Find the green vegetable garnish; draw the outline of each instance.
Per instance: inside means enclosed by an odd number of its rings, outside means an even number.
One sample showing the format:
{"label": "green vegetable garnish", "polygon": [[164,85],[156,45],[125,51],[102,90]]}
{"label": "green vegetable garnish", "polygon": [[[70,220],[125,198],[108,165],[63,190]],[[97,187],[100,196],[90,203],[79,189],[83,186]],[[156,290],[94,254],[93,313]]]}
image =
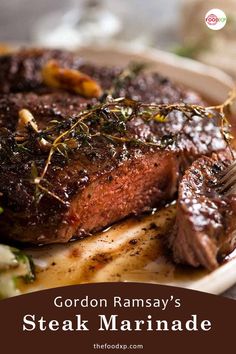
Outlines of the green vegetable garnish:
{"label": "green vegetable garnish", "polygon": [[0,299],[1,299],[21,294],[19,288],[19,282],[23,281],[24,282],[30,282],[35,279],[34,270],[33,264],[31,258],[18,249],[5,245],[0,245]]}

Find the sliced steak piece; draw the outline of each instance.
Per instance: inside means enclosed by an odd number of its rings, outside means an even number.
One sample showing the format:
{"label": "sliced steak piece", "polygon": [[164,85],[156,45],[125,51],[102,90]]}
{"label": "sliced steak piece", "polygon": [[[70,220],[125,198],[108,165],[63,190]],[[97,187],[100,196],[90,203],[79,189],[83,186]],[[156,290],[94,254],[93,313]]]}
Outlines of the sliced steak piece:
{"label": "sliced steak piece", "polygon": [[68,207],[47,195],[42,198],[38,205],[34,201],[34,190],[26,179],[29,174],[30,165],[19,166],[12,171],[7,168],[5,174],[1,173],[0,181],[7,187],[2,189],[4,196],[1,201],[4,205],[4,213],[0,221],[1,237],[38,244],[42,244],[58,242],[66,242],[75,237],[82,237],[98,231],[127,216],[144,212],[157,205],[161,205],[166,201],[171,199],[176,191],[180,159],[174,157],[172,153],[146,152],[137,150],[132,151],[122,147],[117,158],[112,158],[112,153],[104,152],[105,156],[95,159],[91,156],[90,160],[83,154],[63,169],[58,166],[47,178],[52,184],[49,189],[71,203]]}
{"label": "sliced steak piece", "polygon": [[175,229],[174,233],[170,236],[170,245],[176,262],[190,265],[195,267],[202,266],[210,270],[217,268],[221,259],[232,251],[236,246],[236,195],[224,196],[219,193],[219,180],[221,173],[230,162],[230,158],[227,160],[224,156],[221,160],[216,154],[212,158],[206,157],[198,158],[186,172],[179,186],[179,195],[177,205],[177,215]]}

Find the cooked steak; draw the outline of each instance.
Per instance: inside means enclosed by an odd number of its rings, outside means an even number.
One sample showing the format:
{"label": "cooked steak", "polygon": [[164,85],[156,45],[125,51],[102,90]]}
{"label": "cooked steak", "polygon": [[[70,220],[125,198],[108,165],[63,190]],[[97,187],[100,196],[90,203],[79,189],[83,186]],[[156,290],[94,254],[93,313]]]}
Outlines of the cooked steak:
{"label": "cooked steak", "polygon": [[[135,116],[126,126],[130,137],[141,138],[144,144],[129,142],[118,142],[102,136],[90,138],[79,147],[71,152],[65,157],[58,153],[54,155],[52,162],[48,169],[45,187],[67,203],[63,204],[52,196],[46,193],[36,201],[36,195],[40,192],[32,182],[32,177],[40,175],[49,155],[29,142],[27,146],[16,145],[12,136],[4,130],[1,134],[0,163],[0,191],[3,195],[1,202],[4,208],[4,213],[1,218],[1,235],[22,241],[28,241],[34,243],[66,242],[73,237],[88,234],[99,230],[131,214],[137,214],[172,199],[176,193],[179,177],[186,167],[193,159],[202,154],[206,154],[215,149],[224,148],[224,143],[219,134],[217,127],[212,127],[210,121],[198,120],[197,126],[199,130],[195,136],[196,140],[189,135],[190,123],[184,129],[178,141],[178,145],[174,142],[164,149],[147,144],[152,139],[167,137],[167,132],[173,131],[175,115],[172,115],[167,123],[145,122]],[[193,123],[191,129],[193,135],[196,128]],[[93,131],[98,131],[96,125]],[[211,126],[211,135],[208,134]]]}
{"label": "cooked steak", "polygon": [[[181,111],[170,112],[165,121],[143,119],[134,109],[131,119],[127,119],[128,109],[121,110],[121,117],[107,108],[99,108],[85,124],[77,126],[68,136],[68,141],[55,148],[45,175],[40,180],[51,150],[40,145],[43,139],[49,140],[49,147],[52,142],[50,135],[52,129],[55,137],[55,127],[49,120],[57,120],[58,136],[70,128],[79,119],[75,116],[89,103],[89,111],[100,102],[96,99],[88,100],[74,95],[48,88],[42,84],[41,69],[46,61],[53,58],[59,61],[63,66],[79,69],[97,80],[105,91],[112,88],[114,97],[124,96],[146,102],[166,103],[181,102],[203,104],[202,100],[194,93],[170,82],[157,74],[148,74],[142,73],[126,78],[121,85],[113,84],[121,70],[114,68],[99,68],[82,62],[78,56],[67,52],[30,50],[0,58],[0,83],[2,92],[12,92],[8,96],[4,95],[0,98],[0,126],[9,128],[12,132],[2,128],[0,132],[0,196],[4,211],[0,219],[1,237],[41,244],[68,241],[72,238],[86,235],[102,229],[131,214],[138,214],[173,199],[176,192],[179,178],[188,165],[199,156],[222,150],[226,147],[219,128],[215,119],[206,119],[196,116],[188,121]],[[16,141],[14,132],[18,119],[18,111],[22,108],[27,108],[34,116],[41,130],[37,133],[29,127],[27,141]]]}
{"label": "cooked steak", "polygon": [[235,224],[236,210],[236,195],[232,195],[226,196],[219,193],[219,180],[221,173],[231,161],[226,159],[221,160],[216,154],[211,158],[207,157],[203,157],[194,162],[190,168],[186,171],[184,176],[179,185],[179,195],[177,207],[177,214],[175,230],[170,239],[170,245],[176,262],[188,264],[195,267],[202,266],[210,270],[212,270],[219,266],[219,261],[236,247],[236,228]]}

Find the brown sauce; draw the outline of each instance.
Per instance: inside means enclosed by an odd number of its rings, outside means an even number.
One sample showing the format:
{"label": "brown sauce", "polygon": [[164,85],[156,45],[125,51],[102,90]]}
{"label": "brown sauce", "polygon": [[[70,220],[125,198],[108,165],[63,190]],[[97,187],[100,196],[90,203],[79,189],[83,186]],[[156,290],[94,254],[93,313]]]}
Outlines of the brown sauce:
{"label": "brown sauce", "polygon": [[159,283],[186,286],[195,280],[199,279],[207,273],[206,271],[188,267],[178,266],[171,261],[171,257],[166,252],[164,246],[164,239],[168,231],[173,225],[175,214],[175,205],[171,205],[150,215],[139,218],[132,218],[113,226],[107,231],[90,237],[86,239],[69,243],[65,245],[55,245],[32,249],[26,251],[33,257],[36,267],[37,278],[35,282],[29,285],[22,285],[22,291],[25,292],[66,285],[85,283],[120,281],[145,282]]}

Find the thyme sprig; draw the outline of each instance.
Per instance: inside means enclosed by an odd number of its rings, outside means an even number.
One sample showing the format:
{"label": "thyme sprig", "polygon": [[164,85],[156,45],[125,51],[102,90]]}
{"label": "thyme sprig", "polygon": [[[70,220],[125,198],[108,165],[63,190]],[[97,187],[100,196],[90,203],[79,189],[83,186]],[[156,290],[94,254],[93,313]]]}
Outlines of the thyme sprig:
{"label": "thyme sprig", "polygon": [[[32,146],[32,141],[28,144],[32,136],[38,148],[47,153],[47,157],[41,174],[37,175],[35,166],[33,169],[33,182],[36,186],[37,194],[40,195],[39,191],[49,195],[63,204],[68,204],[62,199],[48,188],[46,177],[49,167],[52,162],[53,156],[57,153],[67,158],[69,152],[79,149],[84,143],[89,144],[93,138],[107,139],[117,144],[124,143],[131,143],[155,146],[163,149],[174,142],[182,131],[187,122],[197,116],[203,119],[220,118],[221,126],[221,132],[228,145],[232,137],[229,131],[229,123],[227,117],[230,111],[230,107],[236,98],[236,89],[230,92],[226,101],[219,105],[206,107],[199,105],[183,103],[166,104],[144,103],[123,97],[114,99],[110,96],[107,97],[105,102],[101,102],[78,113],[76,117],[61,121],[51,121],[48,127],[42,130],[32,132],[32,128],[28,126],[28,135],[23,136],[16,135],[15,139],[25,150],[29,149],[28,145]],[[175,134],[161,137],[148,141],[131,134],[129,129],[127,129],[127,123],[135,117],[138,117],[147,122],[152,120],[160,124],[168,120],[169,114],[176,111],[181,112],[186,119],[180,131]]]}

